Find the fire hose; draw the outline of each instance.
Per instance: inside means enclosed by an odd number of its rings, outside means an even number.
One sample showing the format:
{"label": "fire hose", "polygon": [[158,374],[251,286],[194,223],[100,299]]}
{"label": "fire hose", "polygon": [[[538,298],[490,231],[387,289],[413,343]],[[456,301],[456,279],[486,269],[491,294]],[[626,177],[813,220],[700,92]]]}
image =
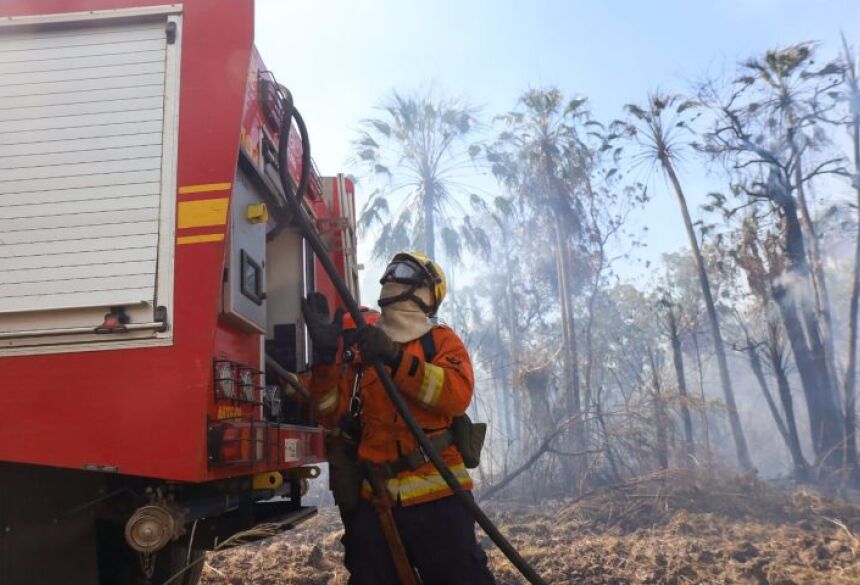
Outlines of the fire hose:
{"label": "fire hose", "polygon": [[[366,323],[357,303],[331,259],[325,246],[313,226],[302,204],[311,169],[310,143],[306,126],[301,114],[295,108],[293,98],[288,89],[284,88],[284,111],[280,129],[278,159],[279,164],[278,173],[288,206],[304,237],[323,266],[358,328],[365,327]],[[390,400],[425,454],[451,489],[467,507],[477,523],[531,585],[545,585],[544,581],[502,534],[466,490],[462,486],[436,450],[415,419],[389,373],[381,361],[374,359],[373,366]],[[293,119],[301,135],[302,156],[300,177],[297,187],[293,190],[288,167],[288,150]]]}

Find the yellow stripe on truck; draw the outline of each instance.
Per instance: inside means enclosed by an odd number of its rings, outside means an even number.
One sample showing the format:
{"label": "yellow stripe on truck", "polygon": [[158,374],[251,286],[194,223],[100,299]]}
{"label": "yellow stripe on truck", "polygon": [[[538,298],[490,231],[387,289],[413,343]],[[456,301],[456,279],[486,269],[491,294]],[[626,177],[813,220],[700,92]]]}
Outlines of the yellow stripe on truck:
{"label": "yellow stripe on truck", "polygon": [[207,234],[191,236],[182,236],[177,238],[177,244],[181,245],[188,244],[195,244],[211,242],[218,242],[223,241],[225,237],[223,233],[219,233],[215,234]]}
{"label": "yellow stripe on truck", "polygon": [[200,184],[183,186],[178,188],[178,194],[188,194],[206,192],[220,191],[231,190],[232,184],[228,182],[226,183]]}
{"label": "yellow stripe on truck", "polygon": [[177,224],[178,228],[191,228],[217,226],[225,225],[227,221],[227,215],[229,203],[229,198],[218,198],[179,202],[178,207],[178,217]]}

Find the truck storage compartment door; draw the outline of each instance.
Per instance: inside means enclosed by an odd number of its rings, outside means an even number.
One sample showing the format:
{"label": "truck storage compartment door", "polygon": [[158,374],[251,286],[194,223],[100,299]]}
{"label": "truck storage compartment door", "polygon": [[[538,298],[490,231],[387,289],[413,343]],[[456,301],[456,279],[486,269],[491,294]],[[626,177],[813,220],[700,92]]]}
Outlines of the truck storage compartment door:
{"label": "truck storage compartment door", "polygon": [[113,307],[127,323],[122,335],[106,336],[117,340],[155,336],[165,318],[172,287],[171,260],[173,247],[180,18],[175,8],[149,8],[8,19],[0,24],[0,275],[0,341],[3,347],[77,341],[107,341],[105,335],[91,335]]}
{"label": "truck storage compartment door", "polygon": [[265,332],[267,299],[266,284],[266,235],[268,216],[268,210],[259,191],[259,186],[241,169],[236,175],[231,206],[229,249],[227,279],[224,285],[224,303],[223,312],[226,318],[241,328],[254,332]]}

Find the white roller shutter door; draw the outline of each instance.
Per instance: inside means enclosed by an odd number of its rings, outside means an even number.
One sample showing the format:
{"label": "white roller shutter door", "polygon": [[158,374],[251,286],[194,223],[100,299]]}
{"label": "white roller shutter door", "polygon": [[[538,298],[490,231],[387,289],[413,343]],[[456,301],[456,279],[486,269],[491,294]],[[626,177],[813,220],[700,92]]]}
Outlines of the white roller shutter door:
{"label": "white roller shutter door", "polygon": [[3,330],[3,314],[93,308],[116,307],[147,308],[150,321],[158,303],[158,277],[166,259],[159,265],[159,250],[165,251],[163,237],[173,234],[173,225],[165,226],[165,203],[172,209],[175,190],[175,110],[165,106],[174,99],[171,72],[178,79],[178,59],[169,53],[166,15],[137,18],[97,18],[93,20],[1,27],[0,33],[0,334]]}

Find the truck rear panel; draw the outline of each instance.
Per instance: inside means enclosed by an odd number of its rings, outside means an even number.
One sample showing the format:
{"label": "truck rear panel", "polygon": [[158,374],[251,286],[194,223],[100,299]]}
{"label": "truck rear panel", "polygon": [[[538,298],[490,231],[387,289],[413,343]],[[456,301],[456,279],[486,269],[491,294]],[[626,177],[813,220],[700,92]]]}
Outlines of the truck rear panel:
{"label": "truck rear panel", "polygon": [[[0,9],[0,291],[0,460],[194,482],[285,468],[322,461],[322,437],[307,406],[284,404],[281,415],[272,416],[275,381],[265,379],[265,350],[291,371],[306,366],[308,351],[299,308],[300,296],[315,287],[331,294],[298,232],[266,212],[284,196],[276,182],[277,104],[268,98],[279,87],[253,48],[253,4],[251,0],[198,0],[166,5],[150,0],[11,0]],[[306,204],[321,226],[333,227],[331,241],[345,274],[355,282],[352,186],[347,179],[314,177]],[[297,178],[301,147],[295,140],[289,157],[291,175]]]}

